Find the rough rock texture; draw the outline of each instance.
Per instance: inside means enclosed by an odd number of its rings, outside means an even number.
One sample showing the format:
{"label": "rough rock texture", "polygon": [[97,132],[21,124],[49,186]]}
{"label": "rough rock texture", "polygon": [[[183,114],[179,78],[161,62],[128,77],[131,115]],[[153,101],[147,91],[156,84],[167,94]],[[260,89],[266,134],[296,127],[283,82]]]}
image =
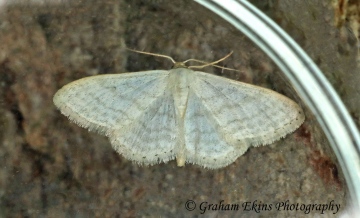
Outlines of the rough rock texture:
{"label": "rough rock texture", "polygon": [[[320,211],[311,211],[309,215],[301,211],[277,211],[274,204],[288,200],[292,204],[325,204],[333,200],[344,209],[347,203],[348,191],[339,165],[322,131],[314,117],[284,78],[271,60],[239,32],[206,9],[192,1],[149,0],[89,0],[58,4],[15,4],[2,6],[0,20],[0,217],[147,217],[195,217],[201,214],[200,203],[205,202],[212,204],[239,204],[239,211],[221,211],[208,208],[205,214],[214,217],[250,216],[255,217],[300,217],[320,215]],[[125,46],[136,49],[169,55],[179,61],[191,58],[208,61],[219,59],[230,51],[234,51],[233,55],[224,62],[225,66],[243,71],[243,73],[224,71],[210,68],[205,71],[270,88],[288,96],[303,106],[307,117],[305,123],[294,133],[271,145],[250,149],[234,163],[224,169],[208,170],[190,165],[179,169],[174,161],[149,167],[139,166],[125,159],[114,151],[106,138],[81,128],[70,122],[56,110],[51,97],[63,85],[79,78],[99,74],[158,69],[168,69],[172,66],[167,60],[125,51]],[[275,1],[253,1],[257,6],[271,17],[290,34],[315,61],[338,92],[359,126],[359,80],[356,40],[346,28],[336,29],[333,5],[325,1],[279,0]],[[272,205],[272,210],[244,211],[243,202]],[[189,199],[196,203],[196,208],[189,212],[184,206]],[[338,216],[334,214],[326,212],[326,217]]]}

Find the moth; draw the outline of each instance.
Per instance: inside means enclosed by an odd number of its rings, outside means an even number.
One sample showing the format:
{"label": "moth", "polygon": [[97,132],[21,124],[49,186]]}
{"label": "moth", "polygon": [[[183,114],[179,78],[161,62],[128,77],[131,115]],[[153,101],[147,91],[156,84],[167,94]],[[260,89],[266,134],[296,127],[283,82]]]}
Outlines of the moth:
{"label": "moth", "polygon": [[[301,107],[288,98],[272,90],[199,71],[193,69],[215,64],[224,59],[200,66],[187,67],[185,63],[193,59],[182,62],[176,62],[170,57],[163,55],[155,55],[168,58],[175,64],[172,70],[155,70],[130,73],[98,75],[84,78],[70,83],[61,88],[55,95],[53,99],[54,103],[61,113],[80,126],[107,136],[115,150],[126,158],[144,165],[151,165],[176,159],[178,166],[183,166],[187,163],[197,164],[204,167],[213,169],[224,167],[232,163],[250,147],[269,144],[296,130],[303,122],[305,118]],[[136,51],[140,53],[154,54]]]}

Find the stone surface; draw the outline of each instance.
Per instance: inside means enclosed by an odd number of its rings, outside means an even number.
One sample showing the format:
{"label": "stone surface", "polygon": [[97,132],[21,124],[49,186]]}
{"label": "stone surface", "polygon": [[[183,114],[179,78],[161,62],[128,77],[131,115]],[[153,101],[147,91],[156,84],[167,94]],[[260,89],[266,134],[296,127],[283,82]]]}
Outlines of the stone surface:
{"label": "stone surface", "polygon": [[[290,203],[323,204],[333,200],[344,209],[347,203],[348,193],[341,169],[321,129],[312,115],[269,58],[240,33],[210,12],[193,1],[178,1],[160,0],[148,1],[134,0],[118,1],[112,0],[100,1],[92,0],[58,4],[15,4],[2,7],[0,23],[0,164],[0,216],[9,217],[37,216],[60,217],[68,216],[123,217],[148,216],[179,217],[200,215],[199,203],[219,204],[222,199],[227,204],[240,204],[240,211],[206,211],[207,216],[268,216],[272,217],[305,216],[304,212],[284,211],[243,211],[241,205],[245,202],[259,202],[269,204],[289,200]],[[270,88],[291,98],[303,106],[307,120],[295,133],[269,146],[251,148],[232,165],[218,170],[208,170],[195,166],[177,167],[175,162],[148,167],[142,167],[124,159],[115,152],[106,138],[87,131],[70,122],[56,110],[52,102],[53,95],[61,86],[82,77],[99,74],[170,68],[171,64],[166,60],[124,51],[125,45],[131,48],[169,55],[179,61],[192,58],[208,61],[219,59],[234,50],[234,55],[224,62],[227,67],[238,69],[244,73],[224,71],[208,68],[208,72]],[[356,39],[344,28],[338,30],[335,26],[334,10],[331,4],[318,1],[274,1],[252,1],[262,10],[270,16],[290,34],[315,61],[338,92],[359,126],[359,95]],[[187,211],[184,204],[191,199],[198,205],[194,211]],[[327,211],[327,217],[337,216]],[[318,211],[312,211],[310,215],[318,215]]]}

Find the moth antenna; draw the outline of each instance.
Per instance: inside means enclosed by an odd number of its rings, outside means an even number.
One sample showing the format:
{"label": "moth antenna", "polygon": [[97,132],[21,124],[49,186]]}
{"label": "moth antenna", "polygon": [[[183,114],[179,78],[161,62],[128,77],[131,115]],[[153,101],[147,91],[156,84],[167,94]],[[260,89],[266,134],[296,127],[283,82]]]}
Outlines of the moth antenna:
{"label": "moth antenna", "polygon": [[175,64],[176,62],[172,57],[165,55],[164,55],[153,53],[141,51],[128,48],[125,49],[138,53],[149,55],[160,57],[166,58],[169,59]]}
{"label": "moth antenna", "polygon": [[[212,66],[211,64],[211,66],[225,70],[229,70],[238,72],[242,72],[241,71],[231,68],[229,68],[213,64]],[[186,61],[192,61],[201,63],[206,64],[208,64],[208,62],[203,61],[195,59],[190,59]],[[201,67],[204,67],[204,65],[202,65],[200,66],[190,66],[187,68],[192,68],[196,67],[195,68],[203,66]]]}
{"label": "moth antenna", "polygon": [[217,65],[216,64],[228,58],[233,52],[232,50],[231,52],[222,58],[216,61],[208,63],[207,62],[195,59],[189,59],[183,62],[184,63],[191,61],[202,63],[204,64],[202,65],[194,66],[190,66],[187,68],[194,69],[201,69],[208,66],[212,66],[223,69],[227,70],[231,70],[240,72],[240,71],[230,68],[228,68]]}

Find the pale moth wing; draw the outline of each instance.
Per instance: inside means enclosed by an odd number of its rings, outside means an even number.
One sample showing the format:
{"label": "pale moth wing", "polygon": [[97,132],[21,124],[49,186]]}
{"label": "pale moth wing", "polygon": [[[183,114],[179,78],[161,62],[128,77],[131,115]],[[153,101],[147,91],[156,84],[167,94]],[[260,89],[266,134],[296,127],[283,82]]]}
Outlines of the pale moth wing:
{"label": "pale moth wing", "polygon": [[297,129],[304,122],[304,115],[301,108],[294,102],[286,97],[278,93],[271,90],[198,71],[192,71],[187,73],[191,79],[189,97],[187,111],[185,118],[185,137],[187,152],[186,152],[190,162],[195,163],[211,168],[217,168],[225,166],[233,162],[237,157],[242,155],[250,146],[255,146],[269,144],[281,138]]}
{"label": "pale moth wing", "polygon": [[231,164],[251,146],[255,146],[269,144],[296,130],[303,122],[305,118],[301,108],[294,102],[286,97],[271,90],[186,68],[183,63],[176,63],[170,58],[175,64],[175,69],[167,71],[159,70],[120,74],[101,75],[84,78],[66,85],[57,92],[54,97],[54,104],[72,121],[85,128],[108,136],[114,149],[125,157],[140,164],[149,165],[176,159],[179,167],[189,163],[197,164],[207,168],[219,168]]}
{"label": "pale moth wing", "polygon": [[122,154],[127,158],[143,164],[154,164],[160,161],[166,161],[174,159],[175,145],[175,140],[177,132],[177,126],[175,118],[173,99],[171,93],[167,92],[168,80],[169,71],[156,70],[143,72],[118,74],[101,75],[89,77],[78,80],[66,85],[57,92],[54,97],[54,103],[66,117],[80,126],[88,129],[108,136],[115,150]]}
{"label": "pale moth wing", "polygon": [[186,160],[190,163],[195,163],[208,168],[218,168],[226,166],[235,161],[237,157],[238,157],[246,151],[248,147],[237,147],[231,144],[229,144],[224,135],[219,129],[220,125],[216,124],[216,120],[213,116],[213,111],[208,110],[203,103],[201,98],[195,93],[193,88],[191,88],[189,94],[187,109],[185,116],[185,136]]}
{"label": "pale moth wing", "polygon": [[172,94],[167,87],[164,91],[162,95],[158,96],[143,112],[138,118],[125,128],[115,128],[109,135],[111,143],[114,149],[125,157],[141,164],[148,164],[152,165],[161,162],[166,162],[175,158],[175,156],[178,152],[177,140],[178,132],[178,123],[175,112],[174,101]]}
{"label": "pale moth wing", "polygon": [[288,98],[272,90],[256,86],[197,71],[194,72],[195,78],[191,87],[201,100],[202,105],[208,110],[216,121],[214,122],[219,125],[218,131],[226,135],[227,140],[234,139],[228,142],[232,144],[237,141],[241,141],[251,146],[255,146],[272,143],[297,129],[303,122],[305,117],[301,108],[294,102]]}

